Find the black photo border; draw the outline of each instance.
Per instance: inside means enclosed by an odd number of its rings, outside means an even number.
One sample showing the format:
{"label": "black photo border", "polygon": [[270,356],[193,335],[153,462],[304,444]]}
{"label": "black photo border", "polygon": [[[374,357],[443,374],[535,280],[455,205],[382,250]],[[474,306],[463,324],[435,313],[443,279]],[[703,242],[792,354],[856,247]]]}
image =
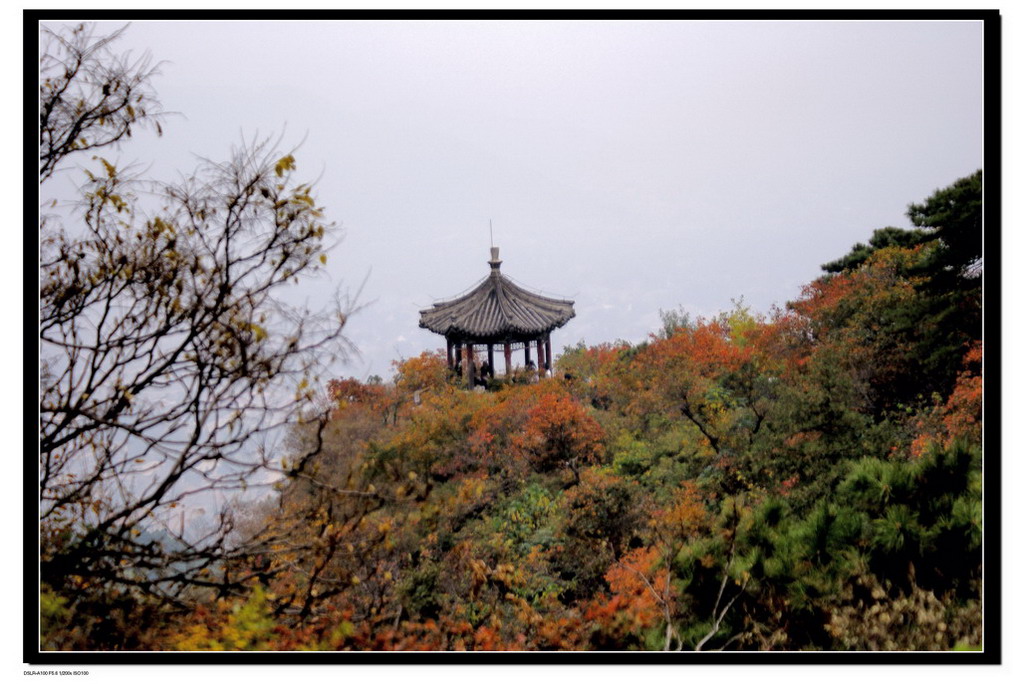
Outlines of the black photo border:
{"label": "black photo border", "polygon": [[[23,12],[24,58],[23,126],[24,228],[24,368],[28,369],[24,393],[23,606],[23,662],[34,666],[135,665],[481,665],[683,665],[989,665],[1002,663],[1002,441],[1002,355],[1001,332],[1003,267],[1001,249],[1002,169],[1002,24],[999,10],[406,10],[292,11],[270,10],[29,10]],[[939,20],[979,21],[983,23],[984,61],[984,447],[984,552],[983,651],[949,652],[507,652],[61,652],[40,650],[38,515],[38,372],[39,363],[38,328],[38,164],[32,139],[38,137],[38,101],[37,76],[40,21],[113,20],[363,20],[522,20],[795,20],[862,21]]]}

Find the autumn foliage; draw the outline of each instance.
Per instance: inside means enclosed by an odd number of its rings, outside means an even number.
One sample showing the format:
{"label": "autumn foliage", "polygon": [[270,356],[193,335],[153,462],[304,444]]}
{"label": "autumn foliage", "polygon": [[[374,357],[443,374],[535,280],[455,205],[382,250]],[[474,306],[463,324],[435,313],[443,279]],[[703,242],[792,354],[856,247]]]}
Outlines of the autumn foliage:
{"label": "autumn foliage", "polygon": [[[304,453],[310,440],[322,440],[319,453],[277,485],[276,495],[247,509],[246,539],[263,544],[264,555],[229,569],[248,578],[249,592],[205,597],[164,617],[131,643],[162,649],[479,650],[752,650],[961,649],[981,646],[983,344],[963,307],[978,306],[974,280],[957,279],[954,293],[940,288],[949,259],[942,239],[886,234],[876,248],[863,246],[805,289],[799,300],[763,316],[741,303],[709,320],[677,316],[644,343],[570,347],[558,358],[556,378],[484,392],[465,391],[451,378],[441,353],[429,353],[399,362],[392,383],[335,379],[326,386],[333,416],[325,430],[294,427],[291,452]],[[50,594],[46,639],[55,649],[69,645],[74,605]]]}

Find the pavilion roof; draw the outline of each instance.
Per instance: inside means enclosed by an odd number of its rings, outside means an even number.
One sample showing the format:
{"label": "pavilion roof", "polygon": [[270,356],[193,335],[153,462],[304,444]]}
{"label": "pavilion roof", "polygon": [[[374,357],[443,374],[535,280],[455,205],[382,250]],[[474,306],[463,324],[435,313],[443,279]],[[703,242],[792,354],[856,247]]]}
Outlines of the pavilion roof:
{"label": "pavilion roof", "polygon": [[573,301],[552,298],[533,293],[517,284],[501,273],[496,248],[492,248],[491,271],[489,276],[467,293],[454,299],[435,303],[432,308],[420,311],[420,326],[451,339],[468,342],[515,341],[534,339],[559,327],[575,316]]}

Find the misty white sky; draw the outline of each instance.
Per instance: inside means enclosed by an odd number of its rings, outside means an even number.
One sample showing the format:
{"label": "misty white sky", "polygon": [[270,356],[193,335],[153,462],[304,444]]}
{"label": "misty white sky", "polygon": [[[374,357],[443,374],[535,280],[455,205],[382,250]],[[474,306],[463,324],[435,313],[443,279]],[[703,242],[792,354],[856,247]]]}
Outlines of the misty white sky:
{"label": "misty white sky", "polygon": [[[761,313],[798,296],[800,287],[820,274],[820,267],[885,225],[908,226],[905,207],[982,166],[982,28],[980,22],[586,21],[525,22],[355,21],[135,21],[119,46],[165,62],[155,85],[166,108],[184,114],[168,121],[163,138],[138,134],[117,158],[152,163],[152,174],[169,180],[194,167],[197,155],[220,160],[243,136],[284,134],[285,146],[305,142],[296,154],[302,179],[319,178],[317,196],[345,234],[327,263],[333,282],[307,282],[301,292],[314,303],[334,284],[353,291],[365,280],[360,302],[366,305],[346,329],[361,357],[335,367],[336,375],[391,377],[390,361],[442,346],[443,339],[418,327],[418,311],[468,288],[488,273],[489,220],[508,275],[537,290],[574,299],[577,317],[552,335],[555,353],[568,343],[643,339],[659,326],[659,310],[682,306],[694,315],[712,316],[740,297]],[[99,25],[107,33],[124,22]]]}

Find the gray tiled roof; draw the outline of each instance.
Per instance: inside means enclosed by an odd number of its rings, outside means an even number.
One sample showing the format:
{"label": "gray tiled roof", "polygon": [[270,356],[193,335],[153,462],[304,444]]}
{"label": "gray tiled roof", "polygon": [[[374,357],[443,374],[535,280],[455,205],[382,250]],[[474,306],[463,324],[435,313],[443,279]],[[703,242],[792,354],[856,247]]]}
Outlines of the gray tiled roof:
{"label": "gray tiled roof", "polygon": [[549,298],[527,291],[499,272],[499,262],[491,262],[492,270],[486,279],[468,293],[455,299],[434,304],[432,308],[420,311],[420,326],[451,339],[478,342],[513,340],[517,341],[533,339],[563,325],[574,316],[573,301]]}

